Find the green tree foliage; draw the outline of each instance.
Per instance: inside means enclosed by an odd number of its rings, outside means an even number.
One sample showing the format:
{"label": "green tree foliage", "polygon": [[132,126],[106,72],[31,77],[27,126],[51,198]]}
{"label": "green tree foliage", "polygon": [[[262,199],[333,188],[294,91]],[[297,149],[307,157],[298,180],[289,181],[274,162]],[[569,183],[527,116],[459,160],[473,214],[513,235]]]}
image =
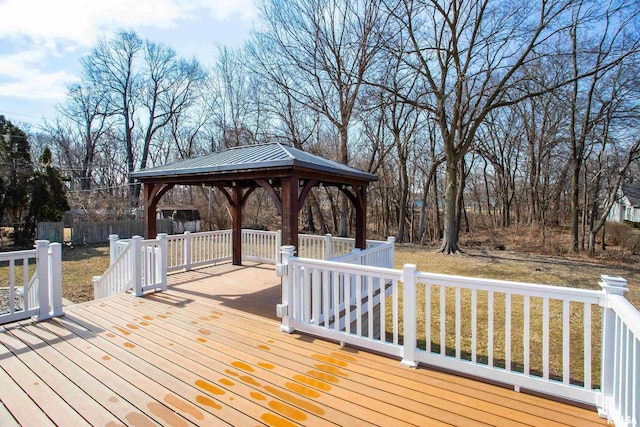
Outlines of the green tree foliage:
{"label": "green tree foliage", "polygon": [[34,168],[30,153],[30,144],[27,134],[0,114],[0,158],[3,166],[0,170],[0,223],[14,223],[14,244],[18,246],[25,246],[30,245],[35,235],[37,223],[43,221],[60,221],[63,213],[70,209],[60,171],[52,166],[52,154],[49,148],[45,147],[39,161],[39,168]]}
{"label": "green tree foliage", "polygon": [[38,222],[49,221],[60,221],[63,214],[70,209],[66,194],[63,178],[59,170],[52,166],[52,154],[49,148],[45,147],[39,161],[41,169],[35,172],[29,186],[31,194],[29,206],[21,234],[19,239],[16,235],[16,243],[20,240],[29,241],[35,236],[35,232]]}
{"label": "green tree foliage", "polygon": [[30,152],[30,145],[26,133],[0,114],[0,162],[3,166],[0,170],[0,223],[15,222],[20,222],[24,209],[28,206],[30,190],[29,183],[33,174],[33,167]]}

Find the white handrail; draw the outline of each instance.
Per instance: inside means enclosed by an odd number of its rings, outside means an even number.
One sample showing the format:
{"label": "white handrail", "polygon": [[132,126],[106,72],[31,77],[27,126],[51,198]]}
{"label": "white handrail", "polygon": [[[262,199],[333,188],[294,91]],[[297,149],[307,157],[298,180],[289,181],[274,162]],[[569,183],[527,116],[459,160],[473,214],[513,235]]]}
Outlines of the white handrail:
{"label": "white handrail", "polygon": [[[331,261],[304,259],[293,256],[293,246],[282,248],[282,263],[276,270],[282,277],[282,301],[277,311],[282,318],[282,330],[286,332],[301,331],[401,358],[404,365],[414,366],[423,363],[532,390],[598,406],[602,413],[617,425],[637,425],[640,401],[640,313],[622,296],[626,283],[623,279],[603,276],[602,291],[417,272],[415,266],[407,265],[401,270],[360,265],[363,252],[357,251]],[[596,347],[602,348],[600,376],[594,380],[591,373],[599,371],[592,363]],[[593,333],[599,326],[600,306],[605,306],[601,342]],[[425,301],[421,308],[416,306],[416,299]],[[571,379],[574,375],[583,378],[579,383]],[[540,357],[533,366],[533,355]],[[513,352],[517,343],[520,353]],[[480,333],[484,337],[480,348]],[[540,326],[532,330],[534,322]]]}
{"label": "white handrail", "polygon": [[125,249],[117,251],[120,252],[114,257],[112,252],[111,259],[113,260],[108,268],[102,276],[95,276],[93,279],[94,293],[94,299],[98,299],[123,293],[131,289],[133,285],[133,252],[131,242],[134,240],[130,240]]}
{"label": "white handrail", "polygon": [[[41,320],[64,314],[62,308],[61,267],[61,245],[57,243],[50,243],[45,240],[37,240],[35,244],[35,249],[31,250],[8,252],[0,254],[0,261],[8,263],[9,284],[8,289],[8,310],[0,315],[0,324],[11,322],[36,316]],[[29,260],[35,261],[35,273],[29,277]],[[17,268],[16,262],[21,262],[21,266]],[[16,298],[19,302],[16,306]]]}
{"label": "white handrail", "polygon": [[637,426],[640,419],[640,314],[622,295],[628,290],[626,286],[627,282],[622,277],[602,275],[600,284],[604,293],[603,307],[604,307],[602,358],[602,400],[599,411],[617,426]]}

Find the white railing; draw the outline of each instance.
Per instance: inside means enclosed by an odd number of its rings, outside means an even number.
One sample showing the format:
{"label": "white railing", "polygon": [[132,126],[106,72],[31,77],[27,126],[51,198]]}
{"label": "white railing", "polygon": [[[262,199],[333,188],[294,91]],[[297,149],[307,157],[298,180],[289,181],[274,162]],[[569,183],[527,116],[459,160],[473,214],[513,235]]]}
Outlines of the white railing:
{"label": "white railing", "polygon": [[156,239],[144,240],[139,236],[134,236],[130,241],[126,249],[120,252],[105,273],[101,276],[97,276],[93,279],[95,299],[116,295],[132,289],[134,295],[139,296],[150,290],[166,290],[167,284],[167,258],[168,236],[160,233]]}
{"label": "white railing", "polygon": [[[58,242],[50,244],[47,240],[37,240],[35,244],[35,250],[29,250],[0,253],[0,262],[6,263],[8,280],[7,287],[8,298],[6,311],[0,313],[0,324],[16,321],[35,316],[40,320],[64,314],[62,309],[61,260],[61,246]],[[29,278],[29,261],[35,262],[35,273]]]}
{"label": "white railing", "polygon": [[[405,347],[405,358],[424,363],[520,387],[595,405],[598,398],[592,387],[592,350],[594,346],[592,311],[598,310],[602,292],[598,291],[425,273],[419,272],[405,282],[406,291],[415,297],[407,301],[404,307],[407,317],[421,319],[425,326],[422,336],[410,334],[405,341],[416,345],[415,349]],[[424,307],[416,307],[415,300],[424,301]],[[571,378],[582,378],[581,384]],[[418,340],[426,344],[417,347]]]}
{"label": "white railing", "polygon": [[367,241],[368,245],[368,249],[362,250],[355,248],[351,252],[341,256],[329,259],[331,261],[351,264],[389,268],[393,268],[394,264],[394,248],[395,238],[390,236],[386,242],[378,241]]}
{"label": "white railing", "polygon": [[276,231],[248,230],[242,229],[242,259],[264,263],[276,263],[279,258],[279,249],[281,246],[281,231]]}
{"label": "white railing", "polygon": [[358,265],[352,253],[342,259],[355,264],[293,257],[293,247],[282,248],[282,262],[276,270],[282,277],[282,301],[277,310],[282,319],[281,329],[286,332],[301,331],[401,358],[402,364],[413,367],[423,363],[511,385],[517,390],[522,388],[597,406],[616,425],[637,426],[640,396],[640,314],[622,296],[625,280],[602,276],[601,291],[433,274],[417,272],[415,265],[407,265],[401,270]]}
{"label": "white railing", "polygon": [[[302,258],[306,258],[326,260],[331,260],[351,254],[355,248],[355,240],[351,238],[334,237],[330,233],[323,236],[300,234],[298,240],[297,255]],[[384,244],[386,241],[367,240],[367,249]]]}
{"label": "white railing", "polygon": [[[292,256],[292,252],[283,252],[282,258],[288,272],[283,278],[282,302],[278,309],[283,318],[282,330],[289,332],[296,330],[312,333],[325,338],[360,346],[394,356],[402,356],[402,350],[399,323],[403,317],[399,309],[398,290],[402,274],[395,270],[327,261],[297,258]],[[391,324],[387,325],[386,318],[391,318]]]}
{"label": "white railing", "polygon": [[167,261],[168,267],[168,271],[183,270],[187,271],[194,267],[215,264],[221,262],[230,260],[232,257],[232,235],[231,230],[223,230],[219,231],[215,231],[196,233],[185,232],[184,234],[170,236],[167,238],[168,244]]}
{"label": "white railing", "polygon": [[[147,261],[149,256],[164,260],[167,271],[188,270],[198,266],[211,265],[232,260],[232,230],[226,230],[197,233],[186,232],[182,234],[163,237],[166,247],[165,256],[147,249],[147,258],[143,258],[137,263],[132,254],[130,247],[135,239],[119,240],[117,235],[110,235],[110,266],[103,276],[94,277],[94,297],[99,298],[116,295],[127,291],[135,286],[138,268],[144,268],[140,284],[142,290],[156,288],[159,283],[167,280],[156,277],[160,261]],[[281,231],[242,230],[242,260],[276,264],[280,260]],[[343,255],[348,248],[350,252],[354,247],[354,239],[336,238],[328,234],[324,236],[299,235],[303,252],[310,256],[316,256],[321,259],[331,258],[336,254]],[[371,240],[366,242],[369,248],[378,248],[368,256],[372,259],[355,256],[361,264],[381,263],[386,266],[391,266],[393,261],[393,243],[389,247],[388,242]],[[140,246],[156,245],[155,240],[144,241],[138,236]],[[154,278],[147,283],[146,277]]]}
{"label": "white railing", "polygon": [[617,426],[636,426],[640,420],[640,313],[624,298],[623,293],[628,290],[626,286],[626,280],[613,276],[603,276],[600,284],[604,291],[603,339],[602,374],[601,386],[603,398],[600,408],[603,414]]}

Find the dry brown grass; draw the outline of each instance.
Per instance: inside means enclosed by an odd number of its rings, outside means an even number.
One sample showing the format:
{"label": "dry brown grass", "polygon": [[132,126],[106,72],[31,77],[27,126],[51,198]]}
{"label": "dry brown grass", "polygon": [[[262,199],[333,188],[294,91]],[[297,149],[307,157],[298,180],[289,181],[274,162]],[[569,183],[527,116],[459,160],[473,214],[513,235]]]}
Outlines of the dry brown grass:
{"label": "dry brown grass", "polygon": [[[597,289],[601,274],[619,275],[627,279],[630,291],[625,296],[640,310],[640,270],[637,265],[640,257],[628,254],[624,250],[614,247],[594,258],[566,253],[553,256],[534,252],[537,247],[531,243],[531,230],[521,229],[517,232],[513,230],[478,233],[462,239],[464,254],[457,256],[444,255],[437,252],[437,248],[411,245],[396,245],[395,267],[400,268],[407,263],[417,264],[418,271],[582,288]],[[581,384],[584,378],[583,305],[572,303],[570,307],[570,341],[571,353],[570,374],[571,382]],[[551,300],[550,305],[550,376],[556,379],[562,379],[562,302]],[[530,307],[531,314],[529,350],[531,372],[540,375],[542,368],[542,298],[531,298]],[[524,297],[512,296],[512,317],[511,369],[522,372],[524,356],[523,323]],[[505,367],[505,294],[496,294],[494,302],[494,365]],[[478,360],[487,363],[488,327],[487,292],[477,292],[478,330],[477,342]],[[471,291],[463,290],[461,294],[461,343],[463,359],[471,359]],[[455,351],[455,290],[448,288],[445,294],[445,353],[452,356]],[[591,309],[592,327],[592,376],[595,387],[599,380],[601,319],[600,309],[595,307]],[[440,287],[433,286],[431,292],[431,350],[440,352]],[[425,287],[420,285],[417,298],[419,347],[425,349]],[[562,232],[550,239],[555,248],[561,248],[570,243]],[[503,245],[508,250],[495,250]]]}

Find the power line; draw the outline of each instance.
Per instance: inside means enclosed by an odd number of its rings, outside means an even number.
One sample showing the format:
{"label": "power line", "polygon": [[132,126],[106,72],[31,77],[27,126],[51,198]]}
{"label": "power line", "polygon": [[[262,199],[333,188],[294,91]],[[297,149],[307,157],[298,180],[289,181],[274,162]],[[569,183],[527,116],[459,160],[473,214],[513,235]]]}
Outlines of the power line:
{"label": "power line", "polygon": [[3,111],[2,115],[10,114],[13,115],[26,117],[41,120],[46,118],[44,116],[38,117],[20,113],[4,110]]}

